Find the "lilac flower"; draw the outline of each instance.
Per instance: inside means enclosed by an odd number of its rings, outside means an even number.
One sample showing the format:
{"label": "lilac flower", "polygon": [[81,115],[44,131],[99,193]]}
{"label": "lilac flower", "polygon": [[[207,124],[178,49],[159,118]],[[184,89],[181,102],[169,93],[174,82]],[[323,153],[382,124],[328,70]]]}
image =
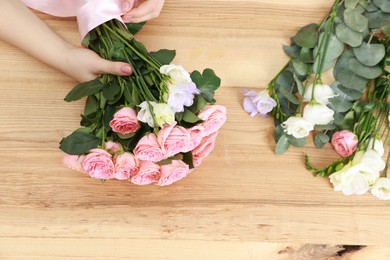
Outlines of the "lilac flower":
{"label": "lilac flower", "polygon": [[173,85],[169,86],[169,91],[168,104],[172,111],[176,113],[179,112],[183,112],[184,110],[184,106],[188,107],[192,105],[194,101],[194,95],[196,94],[200,94],[200,91],[193,82],[189,82],[191,83],[185,83]]}
{"label": "lilac flower", "polygon": [[261,117],[266,117],[267,115],[277,104],[274,99],[271,98],[266,90],[261,91],[260,93],[256,93],[255,91],[251,91],[243,90],[243,93],[245,97],[244,99],[243,106],[245,111],[250,114],[251,118],[252,117],[259,113]]}

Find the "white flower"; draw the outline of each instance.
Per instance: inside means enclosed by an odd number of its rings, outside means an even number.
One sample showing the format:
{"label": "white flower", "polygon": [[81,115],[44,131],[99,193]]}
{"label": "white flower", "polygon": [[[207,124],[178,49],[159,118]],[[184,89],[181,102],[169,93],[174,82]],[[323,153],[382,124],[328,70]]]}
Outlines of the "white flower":
{"label": "white flower", "polygon": [[313,124],[307,121],[303,118],[301,117],[295,116],[289,118],[284,122],[282,124],[283,128],[285,128],[285,132],[290,135],[294,136],[296,138],[302,138],[308,136],[309,134],[314,128]]}
{"label": "white flower", "polygon": [[172,85],[188,84],[188,83],[192,82],[190,75],[182,66],[178,65],[171,64],[169,65],[164,65],[161,67],[160,68],[160,73],[170,76]]}
{"label": "white flower", "polygon": [[154,127],[154,121],[153,116],[151,112],[150,108],[154,106],[157,103],[150,101],[144,101],[139,105],[137,106],[141,108],[137,115],[137,119],[142,122],[145,123],[147,123],[150,127]]}
{"label": "white flower", "polygon": [[371,187],[371,193],[376,197],[382,200],[390,200],[390,178],[379,178],[377,182]]}
{"label": "white flower", "polygon": [[360,166],[356,165],[352,166],[350,164],[343,167],[340,171],[336,172],[329,176],[330,180],[334,187],[334,191],[342,191],[344,195],[358,194],[358,195],[366,193],[369,189],[369,185],[368,181],[366,177],[360,170]]}
{"label": "white flower", "polygon": [[364,154],[359,163],[361,170],[362,173],[365,174],[370,184],[371,185],[375,183],[378,179],[380,176],[380,172],[385,169],[386,165],[386,164],[379,154],[373,150],[367,150]]}
{"label": "white flower", "polygon": [[334,120],[333,115],[334,115],[334,111],[326,106],[326,105],[316,103],[312,104],[308,103],[304,108],[303,114],[303,118],[314,125],[326,125]]}
{"label": "white flower", "polygon": [[174,113],[170,107],[165,103],[156,103],[153,107],[153,112],[155,116],[155,122],[159,127],[163,127],[166,124],[172,125],[175,121],[175,117]]}
{"label": "white flower", "polygon": [[[334,97],[336,96],[333,90],[329,85],[323,84],[318,84],[314,85],[314,94],[313,96],[315,101],[318,103],[325,105],[329,104],[329,99]],[[308,102],[310,102],[312,97],[313,91],[313,85],[309,85],[306,89],[303,97],[303,101]]]}
{"label": "white flower", "polygon": [[367,145],[367,151],[369,150],[373,150],[377,152],[380,156],[381,158],[384,154],[384,147],[383,143],[381,139],[376,139],[372,138],[368,140]]}
{"label": "white flower", "polygon": [[196,88],[196,86],[193,82],[189,82],[191,83],[177,85],[173,85],[169,87],[169,91],[168,104],[172,111],[176,113],[179,112],[183,112],[184,110],[184,106],[188,107],[192,105],[194,101],[195,94],[200,94],[200,90]]}

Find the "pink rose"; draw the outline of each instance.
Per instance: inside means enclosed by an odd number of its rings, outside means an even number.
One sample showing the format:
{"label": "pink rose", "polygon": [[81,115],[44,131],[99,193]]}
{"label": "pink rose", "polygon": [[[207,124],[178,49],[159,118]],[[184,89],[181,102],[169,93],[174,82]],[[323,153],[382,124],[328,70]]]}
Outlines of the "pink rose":
{"label": "pink rose", "polygon": [[131,182],[137,185],[147,185],[152,183],[156,183],[157,184],[159,179],[160,179],[161,174],[159,165],[149,161],[140,161],[140,166],[139,170],[137,174],[131,178]]}
{"label": "pink rose", "polygon": [[157,136],[153,133],[149,133],[151,134],[146,135],[140,139],[137,145],[133,151],[134,155],[139,159],[145,161],[159,162],[160,161],[166,158],[164,153],[159,144],[157,141]]}
{"label": "pink rose", "polygon": [[106,151],[108,151],[108,152],[113,154],[119,152],[121,149],[121,145],[118,143],[113,142],[111,141],[107,141],[109,142],[105,142],[104,146]]}
{"label": "pink rose", "polygon": [[88,173],[92,178],[103,179],[109,179],[113,178],[114,171],[115,169],[114,164],[112,160],[112,155],[110,154],[106,151],[102,149],[96,148],[97,149],[92,149],[88,155],[86,155],[84,160],[82,164],[84,171]]}
{"label": "pink rose", "polygon": [[188,129],[190,136],[190,141],[189,150],[192,150],[199,145],[201,141],[204,136],[204,127],[201,125],[196,125]]}
{"label": "pink rose", "polygon": [[83,168],[82,165],[84,158],[85,160],[85,155],[74,155],[64,154],[62,164],[63,162],[63,165],[71,169],[82,173],[86,173]]}
{"label": "pink rose", "polygon": [[183,127],[179,126],[175,126],[176,122],[171,125],[167,125],[158,132],[157,138],[162,150],[165,154],[165,158],[175,155],[181,152],[188,152],[189,150],[190,140],[191,136],[187,129]]}
{"label": "pink rose", "polygon": [[115,171],[113,177],[118,180],[124,180],[129,179],[137,173],[139,166],[139,162],[137,158],[133,155],[130,153],[126,152],[124,153],[119,155],[114,158]]}
{"label": "pink rose", "polygon": [[195,167],[199,166],[204,158],[208,156],[211,153],[215,146],[215,141],[218,134],[218,132],[215,132],[203,138],[199,145],[192,151],[194,164]]}
{"label": "pink rose", "polygon": [[110,121],[109,125],[112,129],[114,132],[119,133],[124,135],[133,133],[137,131],[140,127],[139,121],[138,121],[136,112],[135,110],[128,107],[124,107],[118,111],[114,114],[114,118]]}
{"label": "pink rose", "polygon": [[159,180],[157,185],[160,186],[164,186],[169,185],[187,176],[190,171],[189,166],[182,161],[180,160],[173,160],[171,164],[161,166],[161,176]]}
{"label": "pink rose", "polygon": [[224,106],[218,105],[207,105],[199,112],[198,117],[204,121],[201,125],[205,126],[205,135],[208,135],[219,130],[226,121],[226,109]]}
{"label": "pink rose", "polygon": [[331,143],[335,150],[339,155],[343,157],[347,157],[351,155],[356,149],[358,144],[357,136],[353,133],[349,131],[345,130],[335,132],[332,137]]}

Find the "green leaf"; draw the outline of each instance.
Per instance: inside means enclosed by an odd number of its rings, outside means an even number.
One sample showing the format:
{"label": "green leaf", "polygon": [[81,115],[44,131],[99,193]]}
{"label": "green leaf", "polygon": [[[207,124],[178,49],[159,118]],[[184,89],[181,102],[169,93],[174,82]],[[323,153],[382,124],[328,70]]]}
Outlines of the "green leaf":
{"label": "green leaf", "polygon": [[354,9],[347,8],[344,12],[344,20],[347,25],[353,30],[357,31],[358,32],[363,32],[368,26],[368,19],[357,11],[358,10]]}
{"label": "green leaf", "polygon": [[127,23],[126,26],[127,24],[127,29],[128,29],[130,33],[134,35],[139,32],[146,23],[147,22],[142,22],[140,23]]}
{"label": "green leaf", "polygon": [[378,77],[382,74],[382,69],[378,66],[372,67],[366,66],[361,63],[356,59],[351,59],[349,62],[349,69],[356,74],[364,78],[370,79],[374,79]]}
{"label": "green leaf", "polygon": [[103,89],[104,85],[100,82],[99,78],[98,78],[91,81],[86,82],[76,85],[67,95],[64,100],[68,102],[75,101],[76,101],[84,97],[95,94],[99,92]]}
{"label": "green leaf", "polygon": [[196,84],[197,88],[201,91],[201,96],[207,101],[211,103],[215,103],[214,96],[215,92],[219,87],[221,83],[221,79],[217,76],[216,75],[213,70],[209,69],[205,69],[202,74],[198,71],[195,71],[191,73],[191,77],[192,81]]}
{"label": "green leaf", "polygon": [[287,99],[292,103],[298,105],[299,105],[300,102],[299,101],[297,97],[284,87],[282,87],[277,90]]}
{"label": "green leaf", "polygon": [[290,145],[288,138],[286,135],[282,135],[279,139],[276,144],[276,149],[275,151],[277,155],[281,155],[282,154],[286,151],[287,151]]}
{"label": "green leaf", "polygon": [[337,76],[336,80],[337,80],[345,87],[351,89],[353,89],[362,93],[368,80],[357,75],[351,71],[346,69],[344,69],[337,74]]}
{"label": "green leaf", "polygon": [[79,132],[75,132],[73,133],[67,137],[62,139],[60,143],[60,149],[66,153],[72,155],[79,155],[87,153],[90,150],[95,148],[99,145],[101,140],[93,135],[85,133]]}
{"label": "green leaf", "polygon": [[373,0],[373,3],[378,7],[384,12],[386,13],[390,13],[390,1],[388,0]]}
{"label": "green leaf", "polygon": [[87,114],[91,114],[95,112],[96,112],[99,106],[97,98],[93,95],[89,95],[91,96],[88,96],[84,110],[84,114],[89,115]]}
{"label": "green leaf", "polygon": [[362,33],[360,33],[351,29],[347,26],[345,24],[341,23],[342,24],[338,24],[336,28],[336,35],[340,41],[352,47],[357,47],[361,45],[363,40],[363,36]]}
{"label": "green leaf", "polygon": [[313,48],[317,45],[319,36],[318,29],[318,25],[313,23],[312,23],[301,28],[297,33],[292,39],[298,46],[303,47],[309,48]]}
{"label": "green leaf", "polygon": [[345,0],[345,7],[347,8],[354,9],[356,7],[360,0]]}
{"label": "green leaf", "polygon": [[203,107],[207,105],[208,102],[200,95],[195,95],[194,101],[193,105],[189,108],[194,114],[198,114],[198,113]]}
{"label": "green leaf", "polygon": [[139,52],[145,56],[147,56],[149,54],[147,50],[143,44],[141,42],[137,41],[134,38],[133,43],[134,45]]}
{"label": "green leaf", "polygon": [[382,12],[382,11],[379,10],[375,12],[367,12],[365,15],[366,18],[367,16],[369,28],[373,29],[377,29],[382,27],[388,23],[390,22],[390,14]]}
{"label": "green leaf", "polygon": [[298,59],[293,59],[292,61],[292,65],[294,69],[295,72],[299,75],[303,76],[307,75],[308,71],[308,65],[306,64],[302,61]]}
{"label": "green leaf", "polygon": [[324,145],[330,141],[330,137],[324,133],[321,132],[319,133],[315,136],[314,141],[315,147],[320,148],[324,146]]}
{"label": "green leaf", "polygon": [[202,121],[202,119],[201,119],[192,112],[187,108],[185,108],[184,111],[182,120],[188,123],[196,123]]}
{"label": "green leaf", "polygon": [[300,47],[294,44],[290,45],[292,46],[287,45],[283,45],[283,49],[286,54],[290,57],[295,59],[299,58],[301,49]]}
{"label": "green leaf", "polygon": [[163,65],[167,65],[171,63],[175,57],[176,56],[176,52],[177,51],[173,50],[162,49],[156,52],[150,52],[150,55],[158,61]]}
{"label": "green leaf", "polygon": [[363,64],[367,66],[374,66],[376,65],[384,58],[385,54],[385,48],[383,44],[369,44],[364,42],[361,46],[357,48],[353,48],[353,51],[357,59]]}
{"label": "green leaf", "polygon": [[103,90],[102,88],[102,93],[106,100],[109,101],[114,99],[117,94],[121,92],[121,88],[118,83],[117,81],[112,81],[111,84],[104,86]]}
{"label": "green leaf", "polygon": [[288,139],[289,143],[290,144],[296,147],[301,147],[305,146],[307,142],[306,138],[295,138],[294,136],[290,135],[288,135]]}

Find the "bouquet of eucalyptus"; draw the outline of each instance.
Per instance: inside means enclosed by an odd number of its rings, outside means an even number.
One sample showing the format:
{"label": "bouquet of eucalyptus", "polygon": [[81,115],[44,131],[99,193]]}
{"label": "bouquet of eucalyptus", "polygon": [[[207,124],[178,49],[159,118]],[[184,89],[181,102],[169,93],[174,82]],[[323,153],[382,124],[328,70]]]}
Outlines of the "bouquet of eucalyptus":
{"label": "bouquet of eucalyptus", "polygon": [[[245,90],[244,109],[253,116],[259,114],[265,117],[269,112],[274,117],[275,129],[276,154],[282,154],[291,146],[301,147],[306,145],[308,135],[313,134],[315,147],[320,148],[330,142],[341,158],[322,169],[317,169],[306,154],[306,167],[317,176],[328,176],[336,191],[342,191],[345,195],[365,193],[369,191],[380,199],[390,199],[390,178],[386,178],[389,170],[389,154],[388,150],[390,97],[390,75],[389,71],[390,59],[390,0],[336,0],[328,16],[319,24],[312,23],[301,28],[291,40],[291,44],[283,49],[290,58],[288,62],[269,84],[267,88],[259,93]],[[323,73],[331,73],[333,69],[334,82],[323,82]]]}
{"label": "bouquet of eucalyptus", "polygon": [[219,128],[226,122],[226,108],[215,104],[214,93],[220,85],[220,80],[211,69],[205,69],[202,73],[195,71],[190,74],[181,66],[170,64],[175,56],[175,51],[167,50],[148,52],[144,45],[134,38],[134,34],[142,28],[142,24],[130,24],[126,26],[116,20],[111,20],[90,31],[84,39],[83,44],[107,60],[124,61],[131,65],[133,72],[131,76],[104,75],[94,80],[77,85],[64,99],[69,102],[87,97],[84,112],[81,116],[81,127],[61,141],[60,148],[66,153],[63,161],[66,166],[103,181],[110,179],[128,180],[137,185],[155,184],[161,186],[168,185],[186,176],[208,156],[213,149]]}

